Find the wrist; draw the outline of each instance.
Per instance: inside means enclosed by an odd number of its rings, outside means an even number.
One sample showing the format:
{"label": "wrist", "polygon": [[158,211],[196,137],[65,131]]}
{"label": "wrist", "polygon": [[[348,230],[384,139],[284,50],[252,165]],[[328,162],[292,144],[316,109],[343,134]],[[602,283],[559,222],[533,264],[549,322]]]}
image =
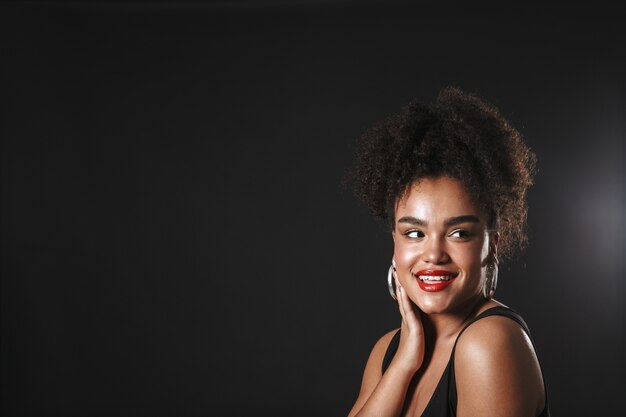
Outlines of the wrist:
{"label": "wrist", "polygon": [[412,365],[403,363],[399,361],[394,358],[387,369],[385,373],[390,372],[396,377],[405,378],[411,379],[418,370],[419,370],[420,366]]}

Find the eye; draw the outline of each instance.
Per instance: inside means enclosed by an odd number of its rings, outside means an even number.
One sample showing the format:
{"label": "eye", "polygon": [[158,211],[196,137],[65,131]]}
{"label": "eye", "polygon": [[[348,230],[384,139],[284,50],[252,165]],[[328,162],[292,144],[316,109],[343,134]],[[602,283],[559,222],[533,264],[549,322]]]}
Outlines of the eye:
{"label": "eye", "polygon": [[418,230],[412,230],[405,232],[405,236],[409,238],[415,239],[424,237],[424,233]]}
{"label": "eye", "polygon": [[447,236],[459,239],[465,239],[470,237],[471,235],[471,233],[469,231],[461,229],[457,229],[453,231]]}

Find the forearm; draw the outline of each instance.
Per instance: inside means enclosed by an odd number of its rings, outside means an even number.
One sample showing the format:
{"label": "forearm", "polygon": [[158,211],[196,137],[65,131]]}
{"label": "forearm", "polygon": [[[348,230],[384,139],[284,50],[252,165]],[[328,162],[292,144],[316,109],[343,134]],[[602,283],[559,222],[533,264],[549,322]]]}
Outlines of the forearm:
{"label": "forearm", "polygon": [[397,366],[392,362],[365,403],[357,413],[350,415],[356,417],[395,417],[399,416],[403,408],[407,391],[414,373]]}
{"label": "forearm", "polygon": [[364,374],[361,392],[355,405],[348,417],[397,417],[402,413],[408,389],[415,374],[420,368],[423,362],[425,346],[423,327],[419,316],[404,289],[396,280],[399,308],[403,319],[400,332],[394,332],[392,337],[400,336],[398,347],[389,366],[380,378],[381,365],[392,340],[391,338],[385,338],[385,343],[380,343],[383,339],[382,337],[373,350]]}

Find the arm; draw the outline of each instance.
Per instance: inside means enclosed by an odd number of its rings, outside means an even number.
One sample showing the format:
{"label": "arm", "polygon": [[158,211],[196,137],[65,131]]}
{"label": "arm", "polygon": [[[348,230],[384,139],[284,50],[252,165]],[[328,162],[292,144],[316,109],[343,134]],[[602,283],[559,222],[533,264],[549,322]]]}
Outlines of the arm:
{"label": "arm", "polygon": [[363,417],[367,416],[386,417],[395,417],[399,415],[403,408],[407,390],[412,378],[423,362],[424,352],[424,338],[422,325],[418,313],[402,287],[396,282],[399,309],[402,316],[401,335],[398,350],[384,375],[381,375],[381,366],[386,349],[396,331],[391,332],[382,337],[376,344],[371,353],[366,366],[359,395],[348,417]]}
{"label": "arm", "polygon": [[506,417],[536,417],[544,407],[545,397],[542,374],[531,342],[524,330],[512,320],[504,317],[493,316],[480,320],[467,329],[458,341],[455,357],[455,372],[458,398],[457,417],[491,416]]}

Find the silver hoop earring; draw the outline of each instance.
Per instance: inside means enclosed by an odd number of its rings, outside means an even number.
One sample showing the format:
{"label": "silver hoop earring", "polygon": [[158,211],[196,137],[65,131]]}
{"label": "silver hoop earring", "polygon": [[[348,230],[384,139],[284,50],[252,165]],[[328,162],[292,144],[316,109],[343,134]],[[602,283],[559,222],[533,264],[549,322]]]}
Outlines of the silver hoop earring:
{"label": "silver hoop earring", "polygon": [[483,289],[483,295],[485,299],[491,299],[494,295],[497,287],[498,275],[498,266],[496,262],[492,263],[489,263],[486,267],[485,279]]}
{"label": "silver hoop earring", "polygon": [[390,292],[391,297],[395,300],[397,299],[395,291],[394,280],[393,272],[395,272],[395,268],[394,267],[392,263],[388,271],[388,275],[387,279],[389,294]]}

